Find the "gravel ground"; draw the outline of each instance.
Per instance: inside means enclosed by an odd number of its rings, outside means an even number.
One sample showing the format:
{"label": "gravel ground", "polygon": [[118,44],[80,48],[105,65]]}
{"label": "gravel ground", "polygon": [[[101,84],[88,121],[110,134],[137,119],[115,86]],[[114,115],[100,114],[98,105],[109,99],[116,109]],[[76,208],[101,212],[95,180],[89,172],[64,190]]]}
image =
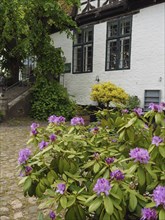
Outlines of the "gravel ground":
{"label": "gravel ground", "polygon": [[20,178],[19,175],[17,165],[18,167],[18,154],[19,150],[26,147],[26,143],[29,137],[30,126],[32,122],[31,120],[26,118],[27,119],[14,119],[0,124],[0,220],[37,220],[38,211],[36,202],[36,198],[24,197],[22,189],[18,184]]}

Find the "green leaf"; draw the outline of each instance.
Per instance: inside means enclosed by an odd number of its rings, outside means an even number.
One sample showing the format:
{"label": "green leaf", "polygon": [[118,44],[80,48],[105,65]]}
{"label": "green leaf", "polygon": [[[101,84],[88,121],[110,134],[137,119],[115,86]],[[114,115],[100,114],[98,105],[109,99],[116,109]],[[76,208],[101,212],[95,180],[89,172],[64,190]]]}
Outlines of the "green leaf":
{"label": "green leaf", "polygon": [[25,193],[26,192],[27,192],[31,186],[32,182],[32,179],[29,177],[25,180],[23,188]]}
{"label": "green leaf", "polygon": [[84,209],[79,205],[77,206],[79,217],[78,219],[81,220],[86,220],[86,215]]}
{"label": "green leaf", "polygon": [[103,220],[110,220],[111,219],[109,214],[106,212],[103,218]]}
{"label": "green leaf", "polygon": [[97,197],[97,195],[95,194],[91,196],[86,200],[86,204],[93,200],[93,199]]}
{"label": "green leaf", "polygon": [[155,205],[155,202],[151,202],[147,204],[145,204],[147,205],[144,207],[149,208],[155,207],[156,203]]}
{"label": "green leaf", "polygon": [[89,212],[92,212],[97,210],[100,206],[102,202],[102,198],[100,196],[99,198],[95,199],[89,207]]}
{"label": "green leaf", "polygon": [[74,210],[74,208],[72,205],[68,210],[65,215],[65,220],[77,220],[76,214]]}
{"label": "green leaf", "polygon": [[60,199],[60,203],[63,208],[66,209],[67,205],[67,199],[65,195],[63,195]]}
{"label": "green leaf", "polygon": [[47,175],[47,179],[50,184],[52,184],[53,183],[55,179],[53,174],[50,170],[49,173]]}
{"label": "green leaf", "polygon": [[135,195],[130,193],[129,198],[129,206],[128,206],[130,211],[132,212],[136,209],[137,203],[137,199]]}
{"label": "green leaf", "polygon": [[112,215],[114,210],[113,204],[111,200],[107,195],[105,198],[104,196],[104,205],[106,212],[110,215]]}
{"label": "green leaf", "polygon": [[138,177],[138,181],[141,187],[142,186],[145,184],[145,173],[144,169],[140,166],[139,165],[137,172]]}
{"label": "green leaf", "polygon": [[100,170],[100,166],[99,163],[95,163],[94,167],[93,168],[94,173],[96,173]]}
{"label": "green leaf", "polygon": [[68,199],[67,203],[67,207],[68,207],[72,206],[75,202],[76,200],[75,196],[68,196],[67,199]]}
{"label": "green leaf", "polygon": [[128,174],[131,174],[135,172],[138,166],[139,165],[135,164],[131,166],[127,171]]}
{"label": "green leaf", "polygon": [[155,121],[157,125],[160,124],[161,124],[161,123],[163,119],[164,118],[162,118],[160,113],[156,113],[155,117]]}
{"label": "green leaf", "polygon": [[39,198],[42,197],[43,194],[40,188],[40,187],[39,183],[36,188],[36,194]]}
{"label": "green leaf", "polygon": [[94,162],[95,163],[95,160],[93,160],[88,162],[83,166],[81,167],[85,169],[90,167],[93,166]]}
{"label": "green leaf", "polygon": [[161,209],[159,213],[159,220],[165,220],[165,210],[163,209]]}
{"label": "green leaf", "polygon": [[30,177],[27,176],[22,178],[21,179],[18,184],[19,185],[23,184],[26,180],[26,179]]}
{"label": "green leaf", "polygon": [[160,146],[162,145],[158,146],[159,150],[160,153],[163,158],[165,158],[165,146]]}
{"label": "green leaf", "polygon": [[44,220],[44,216],[42,212],[39,212],[37,219],[38,220]]}

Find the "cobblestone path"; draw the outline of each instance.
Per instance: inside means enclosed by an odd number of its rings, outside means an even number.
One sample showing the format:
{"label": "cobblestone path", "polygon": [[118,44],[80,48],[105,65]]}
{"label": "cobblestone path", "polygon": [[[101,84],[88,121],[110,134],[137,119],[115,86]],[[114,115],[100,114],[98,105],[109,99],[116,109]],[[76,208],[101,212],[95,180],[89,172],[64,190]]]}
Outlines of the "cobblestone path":
{"label": "cobblestone path", "polygon": [[24,197],[22,189],[18,184],[20,178],[19,175],[17,166],[18,164],[18,154],[19,150],[26,147],[26,143],[29,137],[29,133],[30,127],[31,122],[24,125],[11,125],[4,123],[0,124],[0,220],[37,220],[37,216],[38,212],[35,198]]}

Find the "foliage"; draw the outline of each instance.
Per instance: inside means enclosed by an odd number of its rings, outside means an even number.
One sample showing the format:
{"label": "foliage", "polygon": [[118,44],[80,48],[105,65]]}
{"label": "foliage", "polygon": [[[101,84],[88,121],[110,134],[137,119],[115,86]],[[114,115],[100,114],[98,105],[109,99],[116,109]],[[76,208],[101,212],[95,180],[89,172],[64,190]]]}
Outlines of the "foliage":
{"label": "foliage", "polygon": [[[54,30],[65,31],[69,35],[70,33],[69,28],[76,28],[76,23],[72,19],[71,13],[73,6],[78,5],[79,1],[77,0],[66,0],[68,1],[61,0],[57,1],[53,0],[39,1],[41,0],[0,0],[0,34],[0,58],[1,56],[0,62],[3,69],[8,70],[12,74],[18,77],[18,73],[19,69],[23,67],[24,60],[29,57],[33,57],[37,63],[41,62],[40,71],[44,61],[46,66],[51,65],[51,69],[58,64],[60,54],[55,52],[55,48],[51,47],[51,43],[50,33]],[[49,74],[52,72],[45,72],[45,66],[41,72]],[[56,74],[60,73],[59,69]],[[51,49],[53,50],[51,54]]]}
{"label": "foliage", "polygon": [[[165,186],[165,177],[164,173],[165,167],[165,116],[163,110],[158,111],[152,110],[144,114],[138,115],[137,111],[129,113],[109,110],[106,109],[98,112],[99,123],[90,125],[86,127],[80,124],[74,125],[65,125],[64,121],[60,124],[59,118],[54,116],[50,117],[48,126],[45,128],[36,124],[31,127],[31,136],[27,144],[32,144],[32,153],[29,157],[29,151],[25,149],[26,154],[23,158],[24,163],[20,164],[21,173],[25,175],[20,182],[23,186],[25,195],[34,196],[38,197],[42,202],[40,208],[47,208],[56,212],[58,220],[62,219],[61,212],[65,215],[65,220],[83,220],[87,219],[104,220],[130,220],[139,219],[141,215],[141,211],[143,207],[155,209],[160,220],[165,219],[165,213],[162,200],[159,204],[154,198],[152,194],[156,193],[155,189],[159,190],[158,186]],[[134,151],[141,149],[139,155]],[[145,159],[144,164],[139,158]],[[51,119],[55,117],[56,124]],[[52,133],[54,138],[50,139]],[[25,171],[30,167],[29,172]],[[159,195],[162,199],[164,195]],[[148,153],[148,157],[144,156]]]}
{"label": "foliage", "polygon": [[56,81],[48,81],[45,79],[41,78],[36,84],[32,91],[32,99],[31,116],[36,119],[43,120],[47,119],[49,115],[54,114],[58,115],[62,115],[66,117],[68,119],[73,116],[76,105],[69,97],[66,89]]}
{"label": "foliage", "polygon": [[140,99],[136,96],[129,96],[127,101],[126,104],[126,108],[131,110],[132,109],[133,109],[140,106]]}
{"label": "foliage", "polygon": [[97,84],[93,85],[91,95],[91,99],[98,102],[99,104],[103,104],[105,106],[109,107],[109,103],[111,102],[118,103],[125,103],[128,98],[128,96],[124,90],[122,88],[118,87],[110,82],[103,82],[105,83]]}

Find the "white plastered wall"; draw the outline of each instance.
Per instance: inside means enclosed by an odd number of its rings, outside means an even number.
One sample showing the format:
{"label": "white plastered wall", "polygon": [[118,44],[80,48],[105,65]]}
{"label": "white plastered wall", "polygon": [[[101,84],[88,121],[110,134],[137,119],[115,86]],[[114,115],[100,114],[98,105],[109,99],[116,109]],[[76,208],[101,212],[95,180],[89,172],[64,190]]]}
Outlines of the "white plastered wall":
{"label": "white plastered wall", "polygon": [[[144,90],[161,90],[161,101],[165,101],[165,3],[161,3],[147,8],[141,9],[139,13],[133,15],[132,24],[131,54],[131,67],[129,70],[105,71],[106,38],[106,29],[107,23],[105,22],[94,25],[94,29],[93,68],[93,72],[89,73],[76,74],[68,73],[64,74],[61,78],[61,82],[68,90],[69,94],[76,98],[77,103],[84,105],[89,104],[95,104],[90,99],[91,86],[96,83],[96,76],[99,76],[100,82],[110,81],[126,90],[127,93],[131,95],[136,95],[140,98],[142,108],[144,101]],[[72,39],[67,39],[65,34],[56,33],[52,35],[56,47],[60,47],[63,49],[66,59],[66,63],[72,63]]]}

